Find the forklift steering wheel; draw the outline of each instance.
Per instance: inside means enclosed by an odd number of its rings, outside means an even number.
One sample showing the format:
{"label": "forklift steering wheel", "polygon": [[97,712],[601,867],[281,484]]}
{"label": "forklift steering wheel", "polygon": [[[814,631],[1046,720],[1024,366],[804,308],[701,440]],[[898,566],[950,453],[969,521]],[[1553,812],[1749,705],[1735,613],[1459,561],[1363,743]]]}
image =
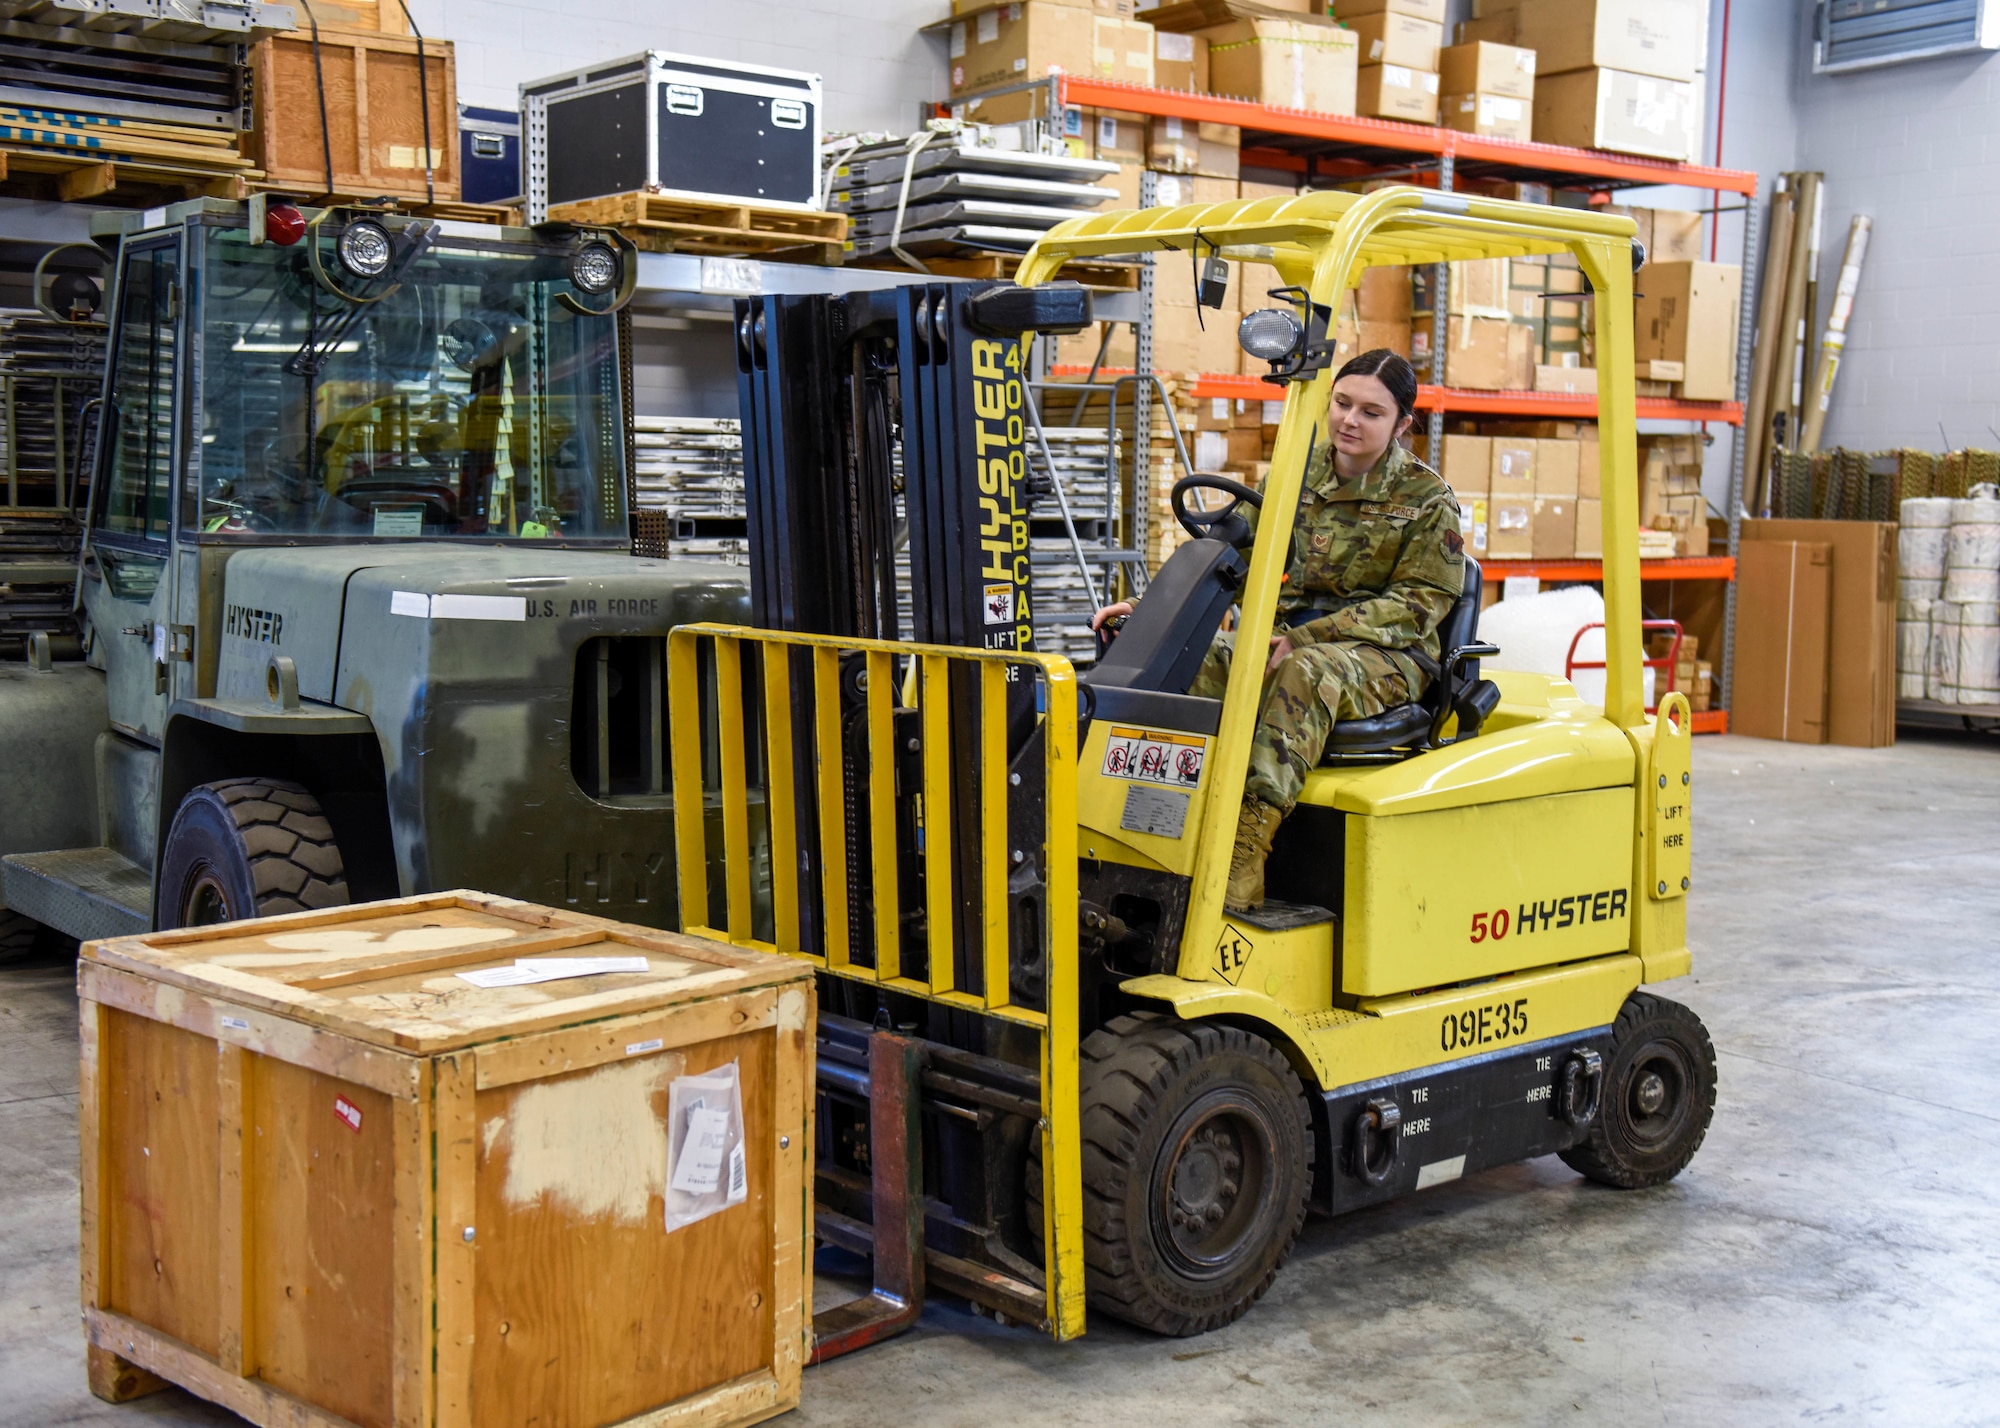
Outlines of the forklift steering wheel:
{"label": "forklift steering wheel", "polygon": [[[1170,499],[1171,508],[1179,524],[1194,538],[1212,537],[1224,540],[1240,549],[1246,548],[1252,535],[1248,522],[1237,518],[1235,529],[1217,530],[1236,517],[1238,505],[1246,501],[1255,509],[1262,509],[1261,493],[1247,486],[1219,475],[1197,473],[1181,478],[1172,489]],[[1186,492],[1195,489],[1214,489],[1233,498],[1227,505],[1217,510],[1190,510],[1185,501]]]}

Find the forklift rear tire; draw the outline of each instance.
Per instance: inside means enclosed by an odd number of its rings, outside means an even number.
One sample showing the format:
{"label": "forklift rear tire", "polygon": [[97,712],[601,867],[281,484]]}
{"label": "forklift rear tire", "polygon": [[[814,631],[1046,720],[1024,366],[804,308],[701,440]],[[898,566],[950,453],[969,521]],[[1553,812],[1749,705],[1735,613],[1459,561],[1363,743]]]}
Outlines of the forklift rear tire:
{"label": "forklift rear tire", "polygon": [[1312,1132],[1301,1083],[1287,1060],[1267,1041],[1234,1027],[1142,1015],[1119,1017],[1086,1039],[1081,1048],[1081,1121],[1087,1298],[1092,1307],[1154,1332],[1183,1337],[1206,1332],[1240,1317],[1265,1292],[1292,1249],[1306,1211],[1311,1186]]}
{"label": "forklift rear tire", "polygon": [[1565,1163],[1588,1178],[1618,1189],[1654,1187],[1673,1178],[1687,1165],[1703,1141],[1713,1113],[1717,1079],[1715,1055],[1709,1036],[1695,1012],[1673,1001],[1637,991],[1628,997],[1614,1025],[1599,1111],[1581,1142],[1560,1154]]}
{"label": "forklift rear tire", "polygon": [[200,785],[185,796],[170,827],[160,871],[162,927],[198,926],[341,905],[350,901],[343,860],[331,826],[313,795],[299,784],[275,779],[235,779]]}

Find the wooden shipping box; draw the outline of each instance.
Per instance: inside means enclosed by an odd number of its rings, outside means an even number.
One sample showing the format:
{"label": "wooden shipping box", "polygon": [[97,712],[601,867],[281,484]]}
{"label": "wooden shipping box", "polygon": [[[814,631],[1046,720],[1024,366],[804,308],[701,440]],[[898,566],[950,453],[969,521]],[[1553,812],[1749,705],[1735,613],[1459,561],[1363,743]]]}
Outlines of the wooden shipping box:
{"label": "wooden shipping box", "polygon": [[1834,555],[1828,543],[1777,539],[1745,540],[1740,547],[1737,574],[1737,620],[1731,712],[1732,731],[1750,736],[1806,743],[1827,743],[1828,689],[1828,641]]}
{"label": "wooden shipping box", "polygon": [[[1832,553],[1832,589],[1826,742],[1857,747],[1892,745],[1895,738],[1895,623],[1898,526],[1894,523],[1839,520],[1747,520],[1742,527],[1743,552],[1754,543],[1773,541],[1824,542]],[[1740,648],[1734,661],[1739,672],[1744,665]]]}
{"label": "wooden shipping box", "polygon": [[[250,47],[254,80],[253,131],[247,143],[270,185],[294,187],[300,195],[388,196],[426,200],[425,118],[428,113],[432,195],[437,203],[460,200],[458,115],[453,44],[448,40],[424,39],[420,72],[418,40],[412,36],[320,26],[316,59],[313,33],[298,30],[262,40]],[[328,141],[330,135],[332,182],[328,182]]]}
{"label": "wooden shipping box", "polygon": [[[93,1390],[111,1398],[148,1390],[156,1374],[266,1427],[434,1428],[509,1423],[653,1423],[749,1423],[796,1405],[809,1325],[808,1155],[815,993],[807,963],[464,891],[90,943],[80,960],[82,1291]],[[666,1224],[672,1083],[734,1062],[740,1082],[745,1199],[675,1230]],[[643,956],[649,970],[482,989],[457,975],[539,958]]]}

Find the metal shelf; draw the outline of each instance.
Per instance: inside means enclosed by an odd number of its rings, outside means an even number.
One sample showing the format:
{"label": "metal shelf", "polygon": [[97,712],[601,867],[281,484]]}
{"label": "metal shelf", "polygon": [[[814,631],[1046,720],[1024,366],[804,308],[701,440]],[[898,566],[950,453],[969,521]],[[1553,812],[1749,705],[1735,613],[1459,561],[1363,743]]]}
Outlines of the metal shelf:
{"label": "metal shelf", "polygon": [[1712,709],[1704,711],[1691,711],[1691,731],[1696,734],[1726,734],[1728,730],[1728,711],[1724,709]]}
{"label": "metal shelf", "polygon": [[[1603,580],[1602,561],[1580,559],[1544,561],[1488,558],[1484,567],[1489,577],[1529,576],[1549,581],[1594,582]],[[1678,580],[1734,580],[1736,561],[1731,556],[1723,555],[1640,560],[1641,581]]]}
{"label": "metal shelf", "polygon": [[[1596,420],[1598,405],[1597,396],[1523,391],[1497,391],[1448,388],[1428,385],[1419,386],[1418,410],[1471,415],[1513,415],[1565,420]],[[1640,419],[1681,420],[1742,425],[1744,408],[1741,403],[1652,398],[1638,398],[1635,412]],[[1254,376],[1237,374],[1198,374],[1190,390],[1195,397],[1227,397],[1254,400],[1280,400],[1284,388]]]}
{"label": "metal shelf", "polygon": [[1383,169],[1453,160],[1458,180],[1488,176],[1560,181],[1566,186],[1602,189],[1672,185],[1754,196],[1758,187],[1756,174],[1552,145],[1491,139],[1447,128],[1345,115],[1329,115],[1228,98],[1065,75],[1060,78],[1063,104],[1239,126],[1243,131],[1243,161],[1246,165],[1297,168],[1330,177],[1363,177]]}

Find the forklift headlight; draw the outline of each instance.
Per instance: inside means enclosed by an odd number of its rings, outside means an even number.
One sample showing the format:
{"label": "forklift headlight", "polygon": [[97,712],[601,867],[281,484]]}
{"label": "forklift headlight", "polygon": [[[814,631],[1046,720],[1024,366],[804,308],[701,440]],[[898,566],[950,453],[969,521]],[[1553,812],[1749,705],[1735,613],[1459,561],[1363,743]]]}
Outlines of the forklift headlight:
{"label": "forklift headlight", "polygon": [[341,263],[350,273],[362,278],[377,278],[389,268],[392,252],[392,241],[386,228],[373,220],[361,219],[350,223],[343,229],[337,241],[336,250]]}
{"label": "forklift headlight", "polygon": [[1296,312],[1289,308],[1271,308],[1255,311],[1244,316],[1239,325],[1238,337],[1240,346],[1251,356],[1268,363],[1281,363],[1300,350],[1305,338],[1305,327]]}
{"label": "forklift headlight", "polygon": [[593,296],[599,296],[612,290],[619,277],[617,258],[608,245],[597,241],[585,245],[572,256],[569,267],[571,281],[578,291]]}

